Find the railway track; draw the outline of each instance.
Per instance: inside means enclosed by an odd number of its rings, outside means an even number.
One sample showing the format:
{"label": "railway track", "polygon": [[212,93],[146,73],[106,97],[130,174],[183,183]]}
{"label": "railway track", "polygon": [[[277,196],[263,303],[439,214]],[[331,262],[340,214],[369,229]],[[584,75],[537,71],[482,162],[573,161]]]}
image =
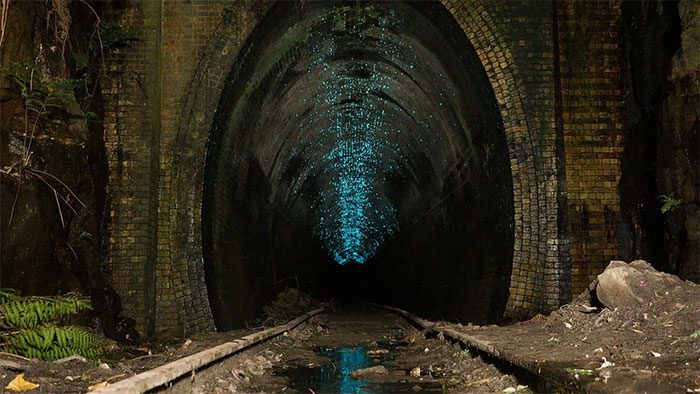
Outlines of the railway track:
{"label": "railway track", "polygon": [[449,341],[476,352],[492,363],[496,364],[502,369],[517,374],[521,380],[526,381],[538,392],[584,392],[588,391],[572,374],[564,373],[565,369],[544,367],[542,363],[538,363],[504,354],[490,343],[486,341],[448,327],[443,326],[438,323],[423,319],[411,313],[401,309],[388,306],[375,304],[375,306],[399,315],[406,319],[427,335],[434,335],[442,340]]}
{"label": "railway track", "polygon": [[[404,310],[375,304],[371,316],[364,312],[349,316],[342,314],[324,313],[323,307],[304,314],[286,324],[266,329],[174,361],[101,388],[94,393],[206,392],[251,391],[275,392],[289,389],[308,392],[348,391],[357,392],[388,391],[501,391],[503,387],[525,392],[540,391],[580,391],[582,388],[565,376],[556,376],[535,366],[509,359],[488,343],[416,316]],[[269,354],[287,354],[284,359],[275,359],[276,366],[258,374],[243,373],[240,364],[260,357],[261,349]],[[356,370],[369,367],[379,372],[377,376],[367,378],[355,376]],[[231,374],[239,374],[234,379],[239,383],[245,379],[246,383],[241,386],[230,386]],[[304,328],[307,332],[298,339],[291,334]],[[357,364],[356,358],[367,354],[373,355],[361,363]],[[213,385],[197,387],[197,381],[213,382]],[[346,365],[341,364],[352,358],[354,364]],[[331,360],[325,367],[321,360]],[[332,376],[333,381],[320,381]],[[217,382],[226,384],[216,387]]]}
{"label": "railway track", "polygon": [[195,373],[200,369],[205,368],[226,358],[279,336],[296,328],[311,318],[323,312],[324,308],[319,308],[304,314],[283,325],[268,328],[233,341],[225,343],[177,360],[106,386],[92,392],[95,393],[103,393],[138,394],[164,388],[186,375]]}

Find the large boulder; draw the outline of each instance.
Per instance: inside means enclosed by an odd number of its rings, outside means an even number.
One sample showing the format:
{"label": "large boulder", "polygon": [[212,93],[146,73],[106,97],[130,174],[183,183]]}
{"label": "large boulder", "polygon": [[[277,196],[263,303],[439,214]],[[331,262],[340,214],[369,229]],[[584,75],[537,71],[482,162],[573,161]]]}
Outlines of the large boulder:
{"label": "large boulder", "polygon": [[678,277],[657,271],[647,262],[643,260],[637,260],[628,264],[623,261],[611,261],[607,268],[598,276],[595,290],[598,300],[605,306],[609,308],[634,308],[652,301],[682,282]]}

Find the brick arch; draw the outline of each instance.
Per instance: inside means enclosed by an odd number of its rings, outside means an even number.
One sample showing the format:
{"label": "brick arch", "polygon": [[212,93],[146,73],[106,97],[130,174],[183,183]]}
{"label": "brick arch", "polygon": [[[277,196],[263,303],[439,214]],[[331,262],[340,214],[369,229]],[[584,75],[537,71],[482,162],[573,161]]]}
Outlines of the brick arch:
{"label": "brick arch", "polygon": [[[226,16],[209,40],[196,67],[180,113],[180,118],[170,151],[162,152],[166,156],[171,155],[171,165],[161,184],[161,193],[167,196],[167,209],[160,212],[166,222],[167,233],[158,235],[166,239],[169,251],[167,264],[180,321],[185,333],[213,328],[213,321],[205,284],[201,237],[201,205],[203,189],[203,173],[207,138],[225,81],[247,39],[271,3],[242,2]],[[441,0],[465,32],[483,64],[496,96],[507,136],[515,198],[515,249],[507,313],[516,316],[534,312],[558,303],[562,287],[560,278],[544,274],[544,270],[559,269],[557,255],[547,260],[548,241],[556,236],[546,232],[552,219],[556,223],[556,216],[547,215],[555,205],[548,193],[541,175],[545,173],[536,159],[541,156],[534,134],[534,120],[528,115],[525,103],[527,94],[514,57],[493,19],[481,1]],[[551,281],[545,282],[545,275]]]}
{"label": "brick arch", "polygon": [[169,223],[170,267],[176,275],[174,279],[179,317],[185,333],[214,329],[214,324],[205,283],[201,233],[201,207],[203,188],[203,175],[207,138],[224,85],[228,73],[233,67],[238,53],[268,7],[255,2],[241,2],[239,6],[226,14],[204,49],[191,81],[180,116],[180,120],[172,146],[172,165],[169,190],[170,202],[167,216]]}
{"label": "brick arch", "polygon": [[[546,192],[544,163],[540,159],[547,149],[533,136],[538,132],[534,114],[525,107],[528,94],[516,60],[499,27],[483,1],[475,0],[460,1],[450,0],[441,0],[464,31],[479,56],[494,90],[504,124],[508,142],[514,192],[515,222],[515,244],[509,297],[506,314],[516,317],[522,316],[551,307],[557,307],[567,296],[559,277],[553,278],[552,272],[561,273],[559,256],[554,256],[547,261],[549,239],[557,239],[557,234],[548,234],[556,224],[556,205],[555,196]],[[545,284],[545,270],[553,280]]]}

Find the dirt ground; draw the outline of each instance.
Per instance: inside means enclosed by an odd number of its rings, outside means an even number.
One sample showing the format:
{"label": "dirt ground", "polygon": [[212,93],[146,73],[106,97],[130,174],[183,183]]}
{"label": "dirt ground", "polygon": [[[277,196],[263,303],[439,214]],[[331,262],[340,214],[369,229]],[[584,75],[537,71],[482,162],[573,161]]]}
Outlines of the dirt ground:
{"label": "dirt ground", "polygon": [[427,339],[402,318],[388,312],[366,308],[318,315],[300,330],[251,352],[235,357],[224,366],[217,366],[214,371],[204,371],[184,384],[173,386],[170,392],[218,393],[238,391],[243,392],[302,392],[309,393],[346,392],[361,393],[384,392],[498,392],[505,390],[529,392],[528,388],[518,382],[514,376],[502,373],[499,369],[467,351],[436,339]]}
{"label": "dirt ground", "polygon": [[7,354],[0,354],[0,393],[5,392],[4,387],[19,374],[23,373],[26,380],[40,385],[31,393],[72,393],[85,392],[95,385],[115,382],[154,368],[164,364],[226,342],[232,341],[261,329],[284,323],[318,306],[319,302],[294,289],[287,289],[279,294],[271,304],[265,307],[263,317],[251,324],[259,326],[250,328],[219,333],[215,332],[196,334],[189,338],[143,344],[139,346],[119,346],[112,342],[105,353],[98,359],[89,361],[77,358],[64,362],[46,362],[25,359]]}
{"label": "dirt ground", "polygon": [[[319,315],[297,329],[176,382],[168,391],[192,393],[255,392],[454,392],[526,392],[542,388],[522,374],[512,375],[518,371],[490,358],[485,361],[477,354],[434,338],[428,338],[396,314],[365,307]],[[506,326],[482,326],[437,323],[436,328],[452,328],[490,346],[516,366],[524,366],[552,380],[575,382],[578,389],[595,392],[658,392],[700,393],[700,286],[665,274],[652,273],[657,276],[656,281],[640,281],[647,297],[636,307],[607,308],[587,292],[548,316],[539,315],[530,320]],[[136,348],[128,347],[115,348],[96,362],[73,360],[66,363],[25,361],[13,356],[0,354],[0,390],[19,373],[24,372],[26,380],[41,384],[34,392],[70,393],[87,391],[89,386],[108,381],[117,381],[182,357],[251,333],[252,329],[231,332],[203,334],[188,339]]]}
{"label": "dirt ground", "polygon": [[636,307],[607,308],[592,300],[588,292],[546,317],[539,314],[531,320],[504,327],[489,327],[445,325],[462,331],[475,338],[488,342],[506,357],[534,368],[539,368],[553,376],[578,380],[587,390],[599,392],[696,392],[700,392],[700,286],[664,274],[662,286],[648,289],[652,296]]}
{"label": "dirt ground", "polygon": [[255,329],[246,329],[220,333],[206,333],[196,335],[189,339],[143,345],[136,347],[127,346],[121,347],[115,345],[97,360],[91,361],[75,359],[64,362],[27,361],[12,355],[0,354],[0,392],[6,392],[5,386],[20,373],[24,373],[24,379],[40,386],[30,393],[76,393],[87,392],[90,386],[97,385],[103,382],[114,382],[151,369],[166,363],[251,333]]}

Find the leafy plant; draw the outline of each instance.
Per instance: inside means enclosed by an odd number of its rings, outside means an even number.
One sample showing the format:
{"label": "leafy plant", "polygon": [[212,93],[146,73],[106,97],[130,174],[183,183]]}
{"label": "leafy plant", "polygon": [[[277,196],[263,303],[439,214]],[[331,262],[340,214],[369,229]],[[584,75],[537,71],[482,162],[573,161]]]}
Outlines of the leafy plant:
{"label": "leafy plant", "polygon": [[[28,76],[17,73],[9,74],[9,79],[19,88],[22,98],[24,99],[27,110],[34,113],[38,116],[49,114],[53,110],[64,110],[66,106],[66,102],[74,99],[74,87],[80,85],[82,81],[78,79],[61,79],[47,82],[43,82],[34,77],[33,72]],[[35,71],[33,64],[31,71]]]}
{"label": "leafy plant", "polygon": [[660,209],[661,213],[665,213],[670,212],[674,210],[679,207],[682,203],[682,199],[676,199],[671,196],[663,195],[659,196],[659,198],[663,201],[663,205]]}
{"label": "leafy plant", "polygon": [[81,311],[91,309],[91,304],[88,298],[74,293],[70,293],[62,296],[44,297],[22,297],[15,290],[0,289],[0,347],[3,351],[22,355],[28,357],[50,361],[76,354],[89,358],[93,358],[102,353],[102,343],[101,338],[85,328],[73,326],[59,326],[60,322],[66,317]]}
{"label": "leafy plant", "polygon": [[[112,21],[101,21],[99,25],[99,39],[96,43],[93,39],[89,44],[89,50],[92,51],[97,52],[101,50],[116,48],[125,46],[134,41],[138,41],[138,37],[132,30],[125,29],[116,22]],[[99,44],[101,44],[101,49],[99,45]]]}
{"label": "leafy plant", "polygon": [[38,73],[37,65],[25,63],[15,63],[14,72],[10,74],[9,79],[17,86],[24,101],[25,111],[24,121],[25,127],[22,146],[21,158],[16,162],[0,171],[17,181],[18,186],[9,216],[9,222],[11,223],[14,215],[14,211],[23,181],[30,179],[38,180],[50,188],[54,196],[62,225],[65,229],[65,222],[61,202],[72,211],[77,214],[77,209],[70,203],[73,199],[85,208],[85,205],[65,183],[55,176],[47,172],[35,168],[32,159],[32,146],[39,123],[41,119],[50,120],[53,111],[64,111],[67,107],[67,103],[74,99],[73,88],[83,81],[78,79],[70,80],[57,80],[45,82],[34,76]]}
{"label": "leafy plant", "polygon": [[81,311],[91,309],[91,304],[88,298],[72,293],[59,297],[23,297],[14,295],[4,301],[0,305],[0,328],[32,329],[44,324],[60,320],[62,318]]}
{"label": "leafy plant", "polygon": [[29,330],[23,330],[2,334],[3,347],[5,352],[20,354],[26,357],[41,359],[47,361],[51,361],[77,354],[87,358],[94,358],[103,352],[100,345],[101,339],[96,335],[85,328],[72,326],[66,327],[60,327],[53,325],[48,325]]}

